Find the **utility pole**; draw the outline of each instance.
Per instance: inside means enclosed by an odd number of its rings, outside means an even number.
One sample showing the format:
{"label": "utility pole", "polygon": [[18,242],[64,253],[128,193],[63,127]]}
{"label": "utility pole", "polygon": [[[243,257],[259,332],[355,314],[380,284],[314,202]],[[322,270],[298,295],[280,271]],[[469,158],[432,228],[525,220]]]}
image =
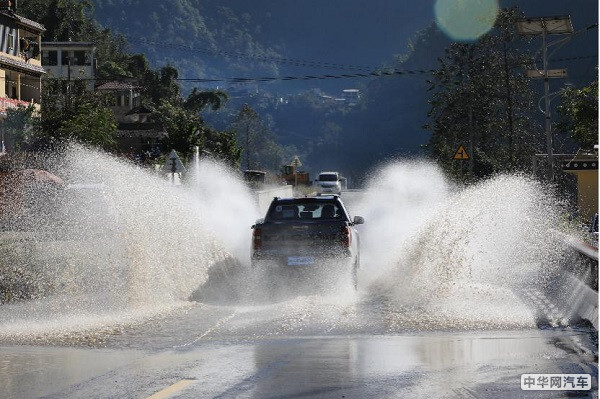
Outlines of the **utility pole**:
{"label": "utility pole", "polygon": [[67,73],[67,97],[66,101],[67,105],[67,108],[70,108],[71,85],[71,57],[67,55],[67,64],[68,68]]}
{"label": "utility pole", "polygon": [[246,127],[246,170],[250,170],[250,123],[249,121]]}
{"label": "utility pole", "polygon": [[469,179],[473,179],[474,156],[474,134],[473,129],[474,131],[473,122],[473,107],[471,103],[469,106],[469,154],[468,165]]}
{"label": "utility pole", "polygon": [[509,158],[511,167],[515,167],[514,156],[514,129],[513,112],[512,93],[510,85],[510,79],[507,55],[506,40],[503,43],[504,58],[505,78],[505,83],[507,94],[507,110],[509,126]]}
{"label": "utility pole", "polygon": [[550,100],[549,95],[548,61],[547,56],[547,31],[545,28],[542,32],[543,50],[543,61],[544,81],[545,109],[544,113],[545,117],[545,123],[546,141],[548,161],[548,177],[549,181],[554,181],[553,143],[551,129]]}
{"label": "utility pole", "polygon": [[[547,149],[548,169],[547,174],[549,181],[553,181],[554,177],[553,140],[552,136],[549,89],[549,77],[561,78],[566,76],[566,70],[548,70],[548,48],[555,44],[564,44],[569,40],[574,32],[570,16],[561,16],[530,18],[521,18],[516,20],[516,28],[518,33],[522,35],[542,35],[542,47],[543,71],[526,71],[529,77],[544,79],[544,88],[545,110],[544,109],[546,144]],[[547,35],[570,35],[566,39],[562,39],[549,43],[547,41]]]}

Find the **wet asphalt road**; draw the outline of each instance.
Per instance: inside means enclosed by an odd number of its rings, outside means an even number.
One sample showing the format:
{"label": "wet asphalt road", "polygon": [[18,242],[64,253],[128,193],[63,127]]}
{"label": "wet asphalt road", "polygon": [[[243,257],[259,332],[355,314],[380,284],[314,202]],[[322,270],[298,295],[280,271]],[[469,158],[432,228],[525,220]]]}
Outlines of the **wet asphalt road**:
{"label": "wet asphalt road", "polygon": [[[357,293],[342,289],[342,294],[292,292],[272,300],[256,299],[248,301],[242,296],[224,295],[191,302],[168,313],[137,324],[103,332],[91,338],[84,335],[72,340],[52,342],[36,346],[7,343],[0,347],[0,393],[4,398],[159,398],[170,397],[195,398],[513,398],[597,397],[597,335],[594,329],[585,326],[567,327],[541,322],[538,327],[513,325],[500,329],[481,330],[472,325],[456,326],[436,325],[434,316],[419,313],[419,309],[402,309],[362,290]],[[592,374],[593,390],[581,393],[520,391],[520,376],[524,373]],[[532,288],[521,296],[542,313],[547,299]],[[358,194],[345,192],[344,199],[354,215],[361,211],[353,212]],[[231,286],[223,285],[220,290],[225,291]]]}
{"label": "wet asphalt road", "polygon": [[[587,332],[570,330],[541,330],[474,333],[425,333],[400,335],[306,336],[238,337],[234,339],[214,339],[204,325],[199,327],[195,336],[190,335],[184,345],[178,343],[169,349],[153,350],[113,348],[94,349],[20,346],[3,347],[0,365],[0,381],[4,398],[46,397],[57,398],[137,398],[152,397],[213,398],[247,397],[256,398],[289,398],[312,397],[343,398],[411,398],[434,397],[460,398],[537,397],[569,397],[556,392],[524,392],[520,390],[520,375],[526,372],[594,374],[594,389],[597,389],[597,371],[594,344]],[[598,397],[595,390],[576,397]],[[227,320],[220,319],[217,323],[226,324]]]}

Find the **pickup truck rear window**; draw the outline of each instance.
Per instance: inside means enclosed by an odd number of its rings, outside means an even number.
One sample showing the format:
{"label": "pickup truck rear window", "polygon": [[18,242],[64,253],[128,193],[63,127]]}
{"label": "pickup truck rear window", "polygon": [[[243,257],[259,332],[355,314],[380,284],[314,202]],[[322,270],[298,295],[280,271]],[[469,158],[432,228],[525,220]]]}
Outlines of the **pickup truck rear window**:
{"label": "pickup truck rear window", "polygon": [[279,204],[272,207],[267,217],[268,220],[332,220],[330,219],[340,220],[345,218],[343,210],[334,203],[330,202],[313,202],[309,203]]}

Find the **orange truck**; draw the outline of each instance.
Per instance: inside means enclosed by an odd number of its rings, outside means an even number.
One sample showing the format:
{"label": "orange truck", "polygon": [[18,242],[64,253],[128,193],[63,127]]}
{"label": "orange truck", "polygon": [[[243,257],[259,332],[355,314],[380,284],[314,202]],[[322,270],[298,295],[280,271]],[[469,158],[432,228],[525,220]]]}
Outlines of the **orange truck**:
{"label": "orange truck", "polygon": [[281,167],[281,176],[280,174],[281,180],[286,181],[286,184],[294,186],[303,185],[307,186],[311,184],[309,177],[309,172],[299,171],[296,166],[292,165],[286,165]]}

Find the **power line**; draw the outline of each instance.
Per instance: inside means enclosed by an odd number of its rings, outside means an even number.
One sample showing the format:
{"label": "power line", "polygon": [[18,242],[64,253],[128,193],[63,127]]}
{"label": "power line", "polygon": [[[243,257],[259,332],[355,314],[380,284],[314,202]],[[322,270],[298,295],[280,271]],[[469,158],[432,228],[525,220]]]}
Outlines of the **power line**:
{"label": "power line", "polygon": [[[390,76],[413,75],[431,74],[437,72],[437,69],[404,70],[392,69],[392,70],[372,71],[365,73],[330,75],[313,75],[297,76],[275,77],[265,77],[253,78],[241,77],[219,78],[181,78],[176,80],[182,81],[202,83],[219,83],[223,82],[232,83],[257,83],[262,82],[285,81],[312,80],[342,79],[353,78],[366,78]],[[573,61],[577,60],[597,58],[597,55],[580,56],[557,59],[552,61]],[[528,64],[519,64],[523,66]]]}
{"label": "power line", "polygon": [[[372,70],[367,73],[343,74],[337,74],[293,76],[273,77],[239,77],[217,78],[178,78],[173,80],[179,81],[203,83],[217,83],[221,82],[240,83],[270,82],[275,81],[319,80],[358,78],[365,78],[391,76],[429,74],[437,71],[434,69],[408,70],[389,69],[377,71]],[[129,80],[125,78],[104,79],[96,78],[76,78],[71,81],[90,81],[101,82],[124,81]],[[67,80],[63,77],[58,78],[49,78],[56,80]],[[132,77],[131,79],[136,79]]]}
{"label": "power line", "polygon": [[272,62],[304,67],[312,67],[326,69],[357,71],[371,71],[373,67],[357,65],[353,65],[310,60],[305,60],[292,58],[269,56],[263,56],[240,52],[234,52],[222,50],[199,47],[191,45],[178,44],[169,42],[151,41],[144,39],[137,39],[129,36],[125,36],[129,42],[155,46],[160,46],[179,50],[204,54],[225,56],[240,59],[246,59],[255,60],[263,62]]}
{"label": "power line", "polygon": [[[160,41],[154,41],[136,38],[128,35],[123,35],[129,42],[141,44],[149,46],[160,46],[183,51],[200,53],[202,54],[217,55],[239,59],[247,59],[265,62],[272,62],[286,64],[294,66],[353,71],[360,71],[369,73],[373,70],[372,66],[342,64],[311,60],[306,60],[294,58],[271,56],[263,56],[252,54],[245,52],[236,52],[196,46]],[[576,32],[573,36],[590,30],[598,27],[598,24],[593,24]]]}
{"label": "power line", "polygon": [[598,57],[598,55],[589,55],[585,56],[569,57],[566,58],[552,59],[552,62],[563,61],[584,60],[583,59],[599,58]]}
{"label": "power line", "polygon": [[[368,78],[396,76],[406,76],[415,75],[432,74],[440,70],[437,69],[400,70],[400,69],[375,70],[371,70],[364,72],[349,74],[333,74],[315,75],[293,76],[285,76],[279,77],[275,76],[265,77],[233,77],[211,78],[178,78],[174,80],[185,82],[198,83],[231,83],[236,84],[259,83],[291,81],[329,80]],[[552,61],[572,61],[597,58],[597,54],[557,59]],[[127,80],[118,78],[112,79],[86,78],[76,78],[72,81],[86,81],[105,82]],[[521,66],[529,65],[529,62],[517,64]],[[54,78],[52,79],[65,80],[65,78]]]}
{"label": "power line", "polygon": [[315,75],[295,76],[273,77],[245,78],[234,77],[232,78],[226,78],[208,79],[198,78],[178,79],[182,81],[204,83],[216,83],[220,82],[239,83],[254,83],[261,82],[284,81],[315,80],[341,79],[358,78],[365,78],[391,76],[407,75],[430,74],[436,71],[432,69],[422,70],[395,70],[376,71],[372,71],[368,73],[342,74],[336,75]]}

